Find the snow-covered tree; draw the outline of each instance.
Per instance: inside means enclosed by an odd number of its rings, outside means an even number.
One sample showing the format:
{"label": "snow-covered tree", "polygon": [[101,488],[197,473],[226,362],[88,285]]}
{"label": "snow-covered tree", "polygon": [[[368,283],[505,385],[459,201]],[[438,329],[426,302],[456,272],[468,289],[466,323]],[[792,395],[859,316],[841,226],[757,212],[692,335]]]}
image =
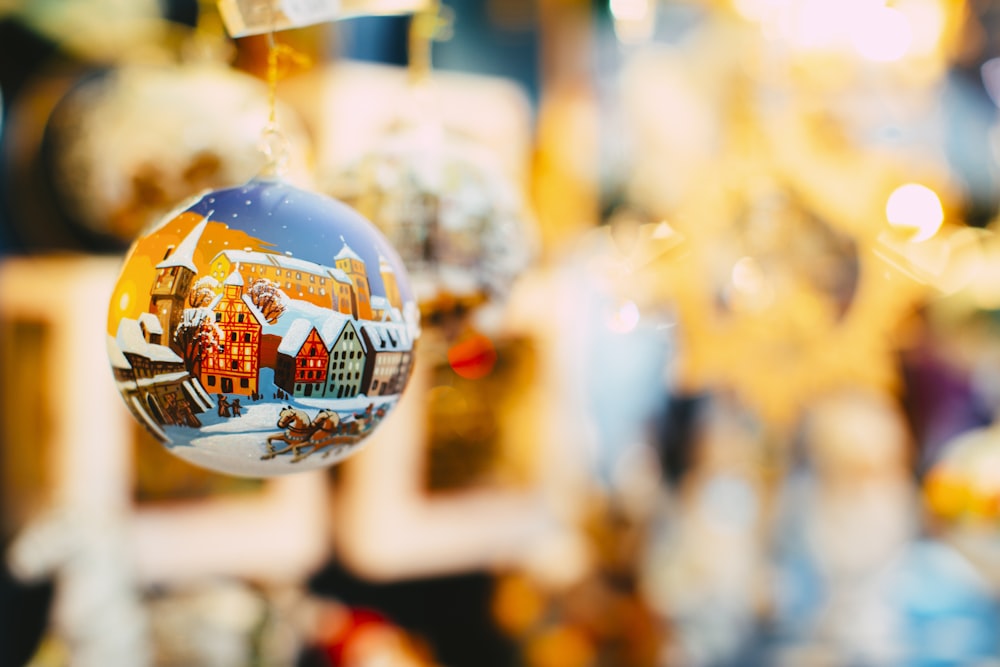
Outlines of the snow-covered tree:
{"label": "snow-covered tree", "polygon": [[286,301],[287,297],[280,289],[278,284],[266,279],[255,279],[251,283],[247,292],[254,304],[261,312],[270,324],[274,324],[281,315],[285,312],[287,305]]}
{"label": "snow-covered tree", "polygon": [[189,308],[200,308],[208,306],[217,294],[220,286],[218,281],[214,278],[210,276],[205,276],[194,282],[187,295],[187,303]]}
{"label": "snow-covered tree", "polygon": [[190,308],[185,310],[182,320],[177,326],[173,335],[173,340],[181,349],[186,368],[189,373],[196,374],[200,371],[201,363],[206,359],[218,355],[224,340],[224,334],[214,319],[212,311],[207,308]]}

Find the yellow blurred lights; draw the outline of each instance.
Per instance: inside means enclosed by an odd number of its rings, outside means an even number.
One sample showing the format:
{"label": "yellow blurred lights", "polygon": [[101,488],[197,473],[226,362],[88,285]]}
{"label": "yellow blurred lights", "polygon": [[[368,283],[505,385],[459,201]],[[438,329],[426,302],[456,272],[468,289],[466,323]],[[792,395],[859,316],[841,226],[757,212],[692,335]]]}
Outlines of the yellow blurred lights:
{"label": "yellow blurred lights", "polygon": [[940,0],[899,0],[892,7],[906,17],[911,38],[908,53],[912,55],[926,56],[932,54],[940,47],[947,23],[947,16]]}
{"label": "yellow blurred lights", "polygon": [[853,52],[871,62],[891,62],[900,60],[907,56],[932,54],[939,46],[947,18],[940,0],[900,0],[889,5],[883,0],[733,0],[734,7],[746,19],[761,23],[767,35],[774,36],[795,50],[807,52],[836,50]]}
{"label": "yellow blurred lights", "polygon": [[864,19],[857,24],[852,32],[854,46],[858,53],[870,61],[879,62],[890,62],[899,60],[907,54],[912,42],[912,32],[908,18],[898,10],[887,7],[881,7],[866,12]]}
{"label": "yellow blurred lights", "polygon": [[751,257],[743,257],[734,264],[731,274],[731,279],[734,287],[741,292],[752,295],[760,292],[765,287],[765,279],[762,271],[758,263]]}
{"label": "yellow blurred lights", "polygon": [[944,214],[941,202],[936,193],[927,187],[913,182],[899,187],[889,196],[886,207],[886,216],[889,223],[893,228],[911,233],[910,242],[917,243],[928,240],[937,233],[944,221]]}
{"label": "yellow blurred lights", "polygon": [[770,15],[779,10],[787,10],[794,0],[734,0],[734,5],[736,9],[741,15],[750,20],[761,21],[768,19]]}

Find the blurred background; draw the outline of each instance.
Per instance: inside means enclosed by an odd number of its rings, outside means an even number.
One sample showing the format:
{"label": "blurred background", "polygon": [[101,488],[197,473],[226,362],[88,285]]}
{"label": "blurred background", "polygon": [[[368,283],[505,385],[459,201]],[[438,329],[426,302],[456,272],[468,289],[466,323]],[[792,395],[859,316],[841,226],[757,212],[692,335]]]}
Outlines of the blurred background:
{"label": "blurred background", "polygon": [[419,299],[423,331],[408,392],[362,453],[333,469],[267,480],[224,477],[176,460],[131,420],[115,390],[105,351],[107,303],[123,254],[143,230],[197,192],[241,183],[260,171],[269,112],[267,36],[253,26],[261,0],[0,0],[0,665],[398,667],[1000,666],[1000,332],[1000,163],[1000,5],[990,0],[361,0],[275,3],[295,27],[280,31],[276,110],[287,180],[345,200],[383,229],[407,264]]}

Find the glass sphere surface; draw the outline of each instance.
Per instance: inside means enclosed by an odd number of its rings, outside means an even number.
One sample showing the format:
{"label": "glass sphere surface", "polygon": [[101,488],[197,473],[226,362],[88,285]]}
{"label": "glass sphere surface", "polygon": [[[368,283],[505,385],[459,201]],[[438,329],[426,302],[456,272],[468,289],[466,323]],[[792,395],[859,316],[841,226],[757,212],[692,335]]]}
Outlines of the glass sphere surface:
{"label": "glass sphere surface", "polygon": [[401,260],[384,236],[360,214],[335,199],[276,180],[257,179],[238,187],[209,191],[170,214],[132,244],[111,297],[108,316],[108,355],[119,391],[133,415],[173,453],[194,464],[232,475],[266,477],[332,465],[354,452],[396,403],[409,378],[419,327],[419,313]]}

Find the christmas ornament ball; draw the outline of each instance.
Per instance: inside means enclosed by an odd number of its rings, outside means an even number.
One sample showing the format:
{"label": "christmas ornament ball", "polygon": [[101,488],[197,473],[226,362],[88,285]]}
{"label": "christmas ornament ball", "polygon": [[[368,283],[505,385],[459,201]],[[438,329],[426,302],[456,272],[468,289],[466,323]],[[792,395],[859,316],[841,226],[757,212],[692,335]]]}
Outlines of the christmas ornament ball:
{"label": "christmas ornament ball", "polygon": [[111,297],[108,320],[108,354],[119,391],[132,414],[170,450],[189,462],[228,474],[262,478],[334,464],[355,451],[396,403],[409,378],[420,316],[401,260],[383,235],[359,213],[332,198],[276,180],[255,179],[240,187],[209,191],[169,215],[133,243]]}

